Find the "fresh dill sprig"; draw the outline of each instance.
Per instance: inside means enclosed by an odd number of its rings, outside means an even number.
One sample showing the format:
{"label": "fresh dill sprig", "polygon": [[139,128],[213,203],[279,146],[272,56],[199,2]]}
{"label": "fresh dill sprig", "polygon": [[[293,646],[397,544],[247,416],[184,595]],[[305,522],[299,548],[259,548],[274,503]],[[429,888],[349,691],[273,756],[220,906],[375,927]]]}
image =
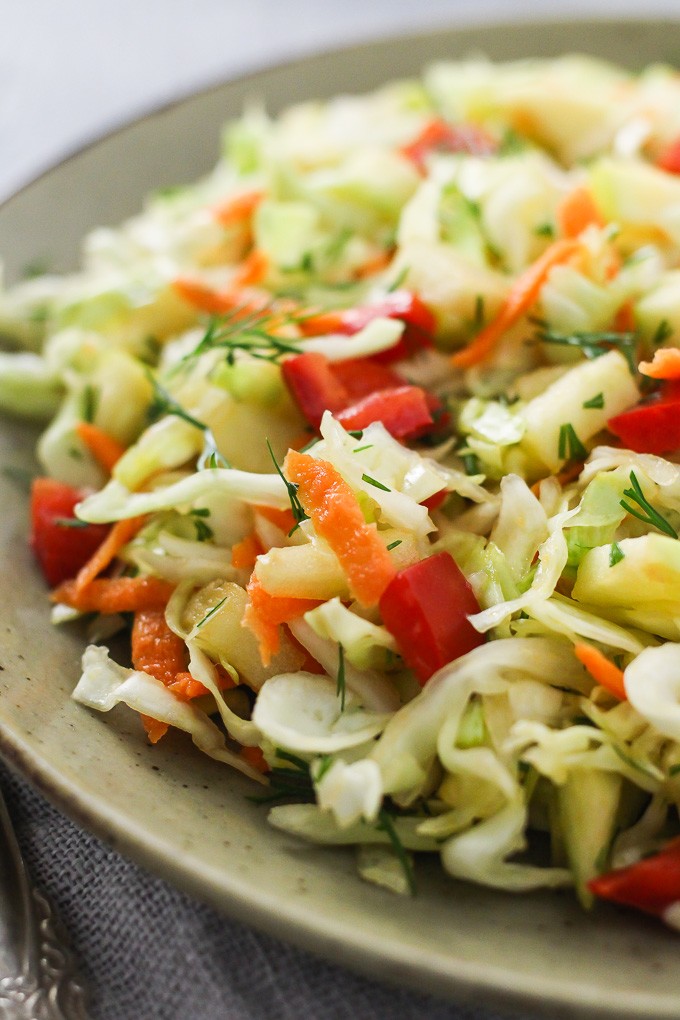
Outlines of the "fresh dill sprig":
{"label": "fresh dill sprig", "polygon": [[652,347],[658,347],[663,345],[673,334],[673,329],[667,319],[663,319],[659,323],[651,340]]}
{"label": "fresh dill sprig", "polygon": [[302,521],[309,519],[301,504],[297,494],[298,490],[298,486],[287,479],[277,461],[272,449],[269,439],[265,439],[272,460],[276,470],[286,487],[294,519],[296,523],[289,533],[289,537],[299,526]]}
{"label": "fresh dill sprig", "polygon": [[90,526],[88,522],[75,518],[57,517],[53,519],[53,523],[59,527],[74,529],[82,529]]}
{"label": "fresh dill sprig", "polygon": [[286,762],[288,766],[274,766],[268,774],[270,789],[269,794],[250,796],[246,799],[259,804],[270,804],[279,802],[314,803],[316,799],[308,762],[292,754],[281,749],[276,749],[276,758]]}
{"label": "fresh dill sprig", "polygon": [[269,307],[248,312],[242,307],[237,307],[231,312],[221,316],[215,316],[209,321],[205,334],[195,348],[183,357],[182,363],[194,361],[208,351],[223,350],[228,364],[233,364],[237,350],[245,351],[255,358],[277,363],[285,354],[300,353],[297,345],[280,337],[269,329],[275,325],[279,328],[284,325],[298,321],[291,312],[282,312]]}
{"label": "fresh dill sprig", "polygon": [[609,566],[612,567],[625,558],[625,554],[617,542],[612,542],[610,547],[609,560]]}
{"label": "fresh dill sprig", "polygon": [[362,480],[366,483],[371,485],[381,490],[386,492],[390,492],[391,490],[381,482],[368,475],[364,473],[362,476]]}
{"label": "fresh dill sprig", "polygon": [[210,510],[207,508],[198,508],[190,511],[189,513],[192,518],[196,533],[196,539],[200,542],[205,542],[212,538],[214,534],[212,529],[206,522],[204,518],[210,516]]}
{"label": "fresh dill sprig", "polygon": [[571,423],[565,423],[560,426],[558,445],[558,457],[562,460],[583,460],[587,455],[587,450],[578,437]]}
{"label": "fresh dill sprig", "polygon": [[629,476],[632,488],[624,490],[623,495],[633,502],[637,506],[632,506],[623,499],[619,501],[621,506],[630,514],[645,523],[651,525],[672,538],[678,538],[678,534],[674,527],[652,506],[644,495],[638,479],[634,471],[631,471]]}
{"label": "fresh dill sprig", "polygon": [[88,423],[94,422],[98,400],[98,392],[96,388],[90,384],[83,387],[82,396],[82,416],[84,421]]}
{"label": "fresh dill sprig", "polygon": [[338,664],[336,688],[336,694],[340,701],[340,706],[342,712],[345,708],[346,690],[345,661],[343,644],[338,644]]}
{"label": "fresh dill sprig", "polygon": [[571,333],[563,333],[552,330],[542,323],[538,323],[537,339],[542,342],[579,348],[585,357],[592,360],[604,355],[613,349],[618,349],[625,358],[632,375],[637,374],[637,359],[636,355],[638,340],[638,334],[633,331],[575,331]]}
{"label": "fresh dill sprig", "polygon": [[147,375],[153,387],[153,400],[149,409],[149,416],[153,421],[164,415],[173,415],[202,431],[204,439],[203,449],[197,460],[197,470],[231,467],[229,463],[219,451],[216,440],[210,428],[203,422],[196,418],[184,409],[179,403],[158,381],[150,371]]}
{"label": "fresh dill sprig", "polygon": [[208,429],[205,424],[194,417],[182,407],[176,399],[164,388],[153,374],[148,370],[147,375],[153,391],[153,398],[148,410],[149,418],[154,421],[164,415],[174,415],[204,432]]}
{"label": "fresh dill sprig", "polygon": [[[286,765],[275,765],[268,774],[271,793],[246,797],[252,802],[260,804],[270,804],[279,802],[312,803],[316,801],[314,786],[309,763],[298,756],[277,747],[275,754],[277,759],[287,763]],[[331,756],[323,756],[317,760],[316,779],[318,781],[331,764]]]}
{"label": "fresh dill sprig", "polygon": [[226,601],[227,597],[225,596],[214,605],[197,624],[197,628],[201,627],[216,613],[217,613],[222,606]]}
{"label": "fresh dill sprig", "polygon": [[405,875],[409,891],[414,896],[416,889],[415,878],[410,857],[397,833],[393,818],[388,809],[383,806],[379,812],[376,826],[379,831],[383,831],[387,834],[389,841]]}

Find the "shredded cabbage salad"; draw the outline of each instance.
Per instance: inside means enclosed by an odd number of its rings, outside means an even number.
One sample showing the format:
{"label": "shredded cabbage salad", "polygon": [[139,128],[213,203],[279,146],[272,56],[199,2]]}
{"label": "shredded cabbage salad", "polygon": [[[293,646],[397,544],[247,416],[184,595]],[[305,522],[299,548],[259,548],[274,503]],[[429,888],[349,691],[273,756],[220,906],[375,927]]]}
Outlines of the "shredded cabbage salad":
{"label": "shredded cabbage salad", "polygon": [[[370,94],[297,105],[274,119],[255,104],[224,131],[221,160],[205,180],[153,194],[138,217],[88,235],[77,273],[28,277],[0,292],[0,408],[46,423],[36,448],[42,475],[33,481],[31,542],[51,592],[54,624],[85,626],[90,639],[73,697],[101,713],[122,702],[138,713],[152,743],[179,729],[203,752],[249,776],[273,826],[315,843],[354,845],[361,877],[399,893],[414,891],[414,854],[437,854],[450,876],[508,891],[571,885],[586,908],[599,895],[680,922],[680,76],[660,65],[635,74],[585,56],[551,60],[445,62]],[[130,631],[129,663],[113,662],[105,641]]]}

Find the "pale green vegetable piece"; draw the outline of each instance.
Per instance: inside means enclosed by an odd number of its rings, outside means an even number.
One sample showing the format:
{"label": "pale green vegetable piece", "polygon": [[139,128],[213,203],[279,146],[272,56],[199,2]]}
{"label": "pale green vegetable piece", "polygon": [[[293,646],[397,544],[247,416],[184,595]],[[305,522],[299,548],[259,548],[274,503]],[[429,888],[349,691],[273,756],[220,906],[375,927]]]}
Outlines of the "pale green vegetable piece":
{"label": "pale green vegetable piece", "polygon": [[344,699],[338,693],[336,682],[329,677],[300,671],[293,673],[281,673],[265,681],[260,690],[253,713],[253,721],[264,736],[273,746],[304,754],[321,754],[334,753],[368,743],[382,730],[390,717],[389,713],[376,713],[362,707],[358,698],[351,690],[346,691]]}
{"label": "pale green vegetable piece", "polygon": [[[557,471],[569,457],[569,445],[560,441],[560,433],[564,426],[570,426],[581,443],[586,443],[604,427],[608,419],[635,404],[640,396],[626,359],[617,350],[612,350],[600,357],[580,363],[551,384],[541,395],[528,402],[520,412],[525,424],[525,430],[520,446],[545,469]],[[603,393],[603,408],[584,408],[583,404],[595,393]]]}
{"label": "pale green vegetable piece", "polygon": [[572,596],[578,601],[593,605],[633,608],[666,602],[670,612],[680,615],[680,543],[671,537],[654,533],[634,538],[623,539],[618,543],[624,557],[611,567],[609,545],[597,547],[586,553],[579,566]]}
{"label": "pale green vegetable piece", "polygon": [[557,796],[560,830],[574,879],[577,894],[583,907],[591,907],[594,898],[586,884],[606,867],[608,850],[616,830],[617,815],[621,793],[621,776],[615,773],[585,768],[578,768],[571,771],[566,781],[557,787]]}
{"label": "pale green vegetable piece", "polygon": [[12,353],[0,352],[0,409],[5,412],[22,417],[39,420],[50,420],[58,410],[64,392],[62,380],[45,362],[43,358],[33,353]]}

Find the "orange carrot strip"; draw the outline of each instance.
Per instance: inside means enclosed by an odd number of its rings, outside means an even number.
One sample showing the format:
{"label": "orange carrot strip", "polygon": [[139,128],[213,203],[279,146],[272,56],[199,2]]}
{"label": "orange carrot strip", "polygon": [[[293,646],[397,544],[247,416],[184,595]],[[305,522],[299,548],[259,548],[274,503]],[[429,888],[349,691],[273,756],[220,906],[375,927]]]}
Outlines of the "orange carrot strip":
{"label": "orange carrot strip", "polygon": [[586,643],[576,643],[574,647],[575,655],[598,684],[604,687],[617,698],[622,701],[627,700],[623,672],[610,661],[603,653],[593,646]]}
{"label": "orange carrot strip", "polygon": [[357,268],[355,274],[358,279],[365,279],[382,271],[390,264],[394,253],[393,251],[381,251]]}
{"label": "orange carrot strip", "polygon": [[109,434],[97,426],[89,422],[81,421],[76,424],[75,429],[78,436],[104,470],[110,474],[113,467],[125,451],[125,447]]}
{"label": "orange carrot strip", "polygon": [[232,547],[232,554],[231,558],[232,564],[236,569],[252,569],[258,556],[264,551],[256,535],[252,533]]}
{"label": "orange carrot strip", "polygon": [[[184,671],[177,674],[175,678],[167,684],[168,689],[181,701],[188,701],[206,695],[210,693],[204,685],[189,673]],[[145,728],[149,741],[153,744],[157,743],[169,728],[168,724],[141,714],[141,718]],[[218,686],[220,690],[236,685],[230,676],[217,665],[218,681]]]}
{"label": "orange carrot strip", "polygon": [[298,498],[312,521],[317,534],[329,543],[347,576],[352,594],[365,606],[376,605],[385,589],[397,571],[384,544],[379,537],[375,524],[367,524],[355,494],[333,465],[326,461],[289,450],[284,463],[284,471],[291,482],[298,486]]}
{"label": "orange carrot strip", "polygon": [[238,288],[252,286],[261,282],[265,277],[269,268],[269,260],[266,254],[259,249],[253,249],[250,253],[244,260],[236,271],[232,279],[232,286]]}
{"label": "orange carrot strip", "polygon": [[580,243],[574,239],[564,238],[555,242],[517,278],[498,315],[482,329],[468,346],[452,355],[451,360],[455,367],[466,368],[478,363],[491,353],[504,334],[536,302],[541,289],[553,267],[568,261],[582,249]]}
{"label": "orange carrot strip", "polygon": [[139,713],[148,739],[151,744],[156,744],[167,732],[169,728],[168,724],[147,715]]}
{"label": "orange carrot strip", "polygon": [[265,314],[271,303],[271,295],[253,288],[243,291],[232,289],[221,291],[214,290],[200,282],[186,277],[179,277],[172,281],[172,288],[179,297],[199,310],[212,315],[224,315],[230,313],[236,318],[242,318],[260,312]]}
{"label": "orange carrot strip", "polygon": [[258,505],[254,505],[253,510],[258,514],[287,534],[292,530],[296,523],[291,509],[281,509]]}
{"label": "orange carrot strip", "polygon": [[638,369],[642,374],[655,379],[675,380],[680,378],[680,348],[674,347],[656,349],[651,362],[643,361],[639,363]]}
{"label": "orange carrot strip", "polygon": [[201,311],[217,315],[228,313],[238,306],[238,299],[231,292],[218,292],[200,283],[180,276],[172,282],[173,289],[178,296]]}
{"label": "orange carrot strip", "polygon": [[264,191],[257,189],[253,189],[230,197],[223,202],[214,207],[213,212],[214,218],[223,226],[228,227],[233,226],[249,219],[265,196]]}
{"label": "orange carrot strip", "polygon": [[254,575],[247,586],[248,600],[243,620],[244,625],[248,627],[258,639],[263,664],[268,665],[273,655],[279,651],[280,643],[279,626],[299,617],[322,603],[318,600],[300,598],[273,596],[265,591]]}
{"label": "orange carrot strip", "polygon": [[258,771],[265,773],[269,772],[270,768],[265,759],[263,752],[259,746],[242,746],[239,752],[239,756],[245,760],[249,764]]}
{"label": "orange carrot strip", "polygon": [[73,579],[61,583],[50,595],[52,602],[63,603],[82,612],[96,612],[107,614],[122,612],[136,612],[140,610],[165,606],[173,590],[173,585],[163,580],[153,577],[96,578],[80,591],[76,591],[76,583]]}
{"label": "orange carrot strip", "polygon": [[633,332],[635,329],[635,317],[633,305],[631,301],[626,301],[617,312],[614,319],[614,327],[617,332]]}
{"label": "orange carrot strip", "polygon": [[311,312],[299,316],[298,323],[298,327],[304,336],[317,336],[335,333],[342,332],[344,327],[343,312],[339,311]]}
{"label": "orange carrot strip", "polygon": [[576,239],[590,225],[603,226],[604,220],[598,209],[590,192],[584,186],[579,186],[565,195],[557,207],[556,216],[561,235],[566,238]]}
{"label": "orange carrot strip", "polygon": [[[131,635],[131,657],[133,667],[154,677],[169,687],[179,671],[185,670],[187,661],[187,651],[184,641],[170,629],[166,621],[164,605],[155,608],[141,610],[135,613]],[[150,743],[155,744],[163,737],[169,728],[168,724],[147,715],[141,714],[142,723]]]}
{"label": "orange carrot strip", "polygon": [[113,524],[107,536],[92,556],[79,571],[74,581],[76,594],[80,593],[100,574],[109,566],[121,550],[134,536],[139,530],[143,521],[143,517],[136,517],[118,521]]}
{"label": "orange carrot strip", "polygon": [[181,674],[186,670],[188,655],[185,642],[168,627],[165,615],[165,606],[141,610],[135,613],[131,635],[131,657],[133,667],[154,677],[168,686]]}

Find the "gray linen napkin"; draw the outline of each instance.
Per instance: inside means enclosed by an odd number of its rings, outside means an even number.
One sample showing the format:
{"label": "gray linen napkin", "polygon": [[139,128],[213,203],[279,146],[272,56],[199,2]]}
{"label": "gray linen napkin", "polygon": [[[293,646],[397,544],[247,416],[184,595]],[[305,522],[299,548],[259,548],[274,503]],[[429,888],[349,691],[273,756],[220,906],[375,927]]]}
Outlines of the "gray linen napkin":
{"label": "gray linen napkin", "polygon": [[312,956],[222,916],[141,869],[72,823],[20,778],[1,765],[0,779],[19,842],[36,887],[46,894],[69,931],[87,989],[90,1020],[316,1020],[500,1020],[499,1014],[450,1004],[434,998],[378,984]]}

